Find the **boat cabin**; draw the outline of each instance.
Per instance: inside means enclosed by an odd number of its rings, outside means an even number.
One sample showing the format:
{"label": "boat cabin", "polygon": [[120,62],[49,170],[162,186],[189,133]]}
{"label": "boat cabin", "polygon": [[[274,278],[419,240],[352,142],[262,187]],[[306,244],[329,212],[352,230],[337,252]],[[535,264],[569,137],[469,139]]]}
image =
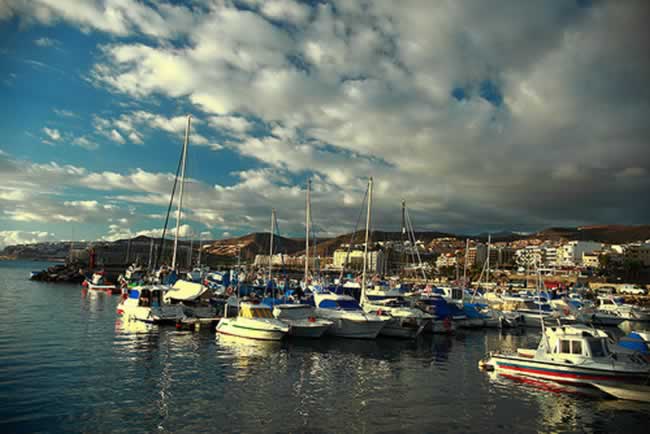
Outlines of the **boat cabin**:
{"label": "boat cabin", "polygon": [[[606,340],[607,335],[602,331],[580,326],[563,326],[561,327],[550,327],[546,331],[548,345],[550,346],[550,355],[554,358],[560,358],[565,361],[574,362],[580,360],[606,357],[610,354]],[[546,343],[543,338],[540,346]]]}
{"label": "boat cabin", "polygon": [[156,288],[149,288],[144,287],[140,288],[133,288],[129,289],[128,294],[128,300],[132,303],[136,302],[138,307],[158,307],[162,305],[162,291]]}
{"label": "boat cabin", "polygon": [[254,318],[263,318],[274,319],[271,308],[265,305],[259,304],[240,303],[240,312],[239,314],[241,317],[253,319]]}

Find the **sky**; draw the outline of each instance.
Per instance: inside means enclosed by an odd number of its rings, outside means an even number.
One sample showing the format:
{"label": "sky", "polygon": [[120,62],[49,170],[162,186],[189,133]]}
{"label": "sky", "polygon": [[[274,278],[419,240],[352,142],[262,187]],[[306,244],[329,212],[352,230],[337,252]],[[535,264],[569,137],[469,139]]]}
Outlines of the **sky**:
{"label": "sky", "polygon": [[314,223],[321,237],[347,232],[355,228],[368,178],[374,177],[373,229],[400,230],[400,200],[406,200],[415,229],[469,233],[535,230],[550,226],[650,223],[650,62],[647,24],[650,20],[650,4],[645,0],[479,1],[376,1],[215,0],[163,1],[109,0],[0,0],[0,245],[49,240],[114,240],[131,236],[160,234],[182,145],[187,114],[192,120],[181,235],[215,239],[269,230],[271,209],[276,207],[280,232],[294,237],[304,232],[305,183],[313,179],[312,210]]}

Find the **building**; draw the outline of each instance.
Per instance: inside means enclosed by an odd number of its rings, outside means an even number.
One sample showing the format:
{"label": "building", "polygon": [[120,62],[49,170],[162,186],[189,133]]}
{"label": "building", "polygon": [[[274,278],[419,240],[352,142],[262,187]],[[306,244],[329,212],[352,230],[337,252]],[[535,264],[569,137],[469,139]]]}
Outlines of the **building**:
{"label": "building", "polygon": [[[334,251],[332,263],[332,268],[337,269],[341,269],[345,267],[346,270],[362,271],[364,250],[356,249],[351,250],[348,258],[348,253],[347,249],[338,249]],[[369,273],[378,274],[384,274],[386,267],[386,258],[382,250],[373,250],[368,252],[367,261],[367,269]]]}
{"label": "building", "polygon": [[581,262],[583,267],[596,269],[600,267],[600,259],[599,261],[600,252],[596,251],[591,253],[583,252],[582,256],[582,260]]}
{"label": "building", "polygon": [[437,258],[436,263],[436,267],[439,269],[446,267],[455,267],[458,263],[458,258],[455,254],[449,253],[444,253],[446,254],[442,254]]}
{"label": "building", "polygon": [[570,241],[560,246],[557,250],[557,264],[561,266],[572,266],[579,265],[582,261],[582,257],[583,253],[590,253],[596,250],[600,250],[602,247],[601,243],[590,241]]}
{"label": "building", "polygon": [[639,262],[646,267],[650,266],[650,243],[634,243],[636,244],[631,244],[626,247],[624,255],[625,260],[630,261]]}

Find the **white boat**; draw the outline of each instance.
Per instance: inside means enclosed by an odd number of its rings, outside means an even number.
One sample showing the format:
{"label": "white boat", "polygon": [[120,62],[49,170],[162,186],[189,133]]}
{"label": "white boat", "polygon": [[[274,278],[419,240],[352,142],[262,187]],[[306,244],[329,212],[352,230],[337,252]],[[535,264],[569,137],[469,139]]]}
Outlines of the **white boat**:
{"label": "white boat", "polygon": [[410,302],[406,301],[398,288],[389,288],[385,286],[376,285],[373,289],[367,289],[365,293],[365,299],[362,305],[364,311],[370,313],[375,313],[386,320],[384,327],[381,330],[380,334],[385,336],[407,338],[414,338],[424,331],[432,329],[433,315],[411,306]]}
{"label": "white boat", "polygon": [[251,339],[276,341],[280,340],[289,332],[290,328],[288,325],[274,317],[270,307],[260,304],[255,304],[248,302],[239,302],[239,314],[234,317],[225,317],[220,320],[216,328],[216,332],[220,334]]}
{"label": "white boat", "polygon": [[491,353],[479,363],[480,367],[507,375],[539,378],[564,383],[591,386],[596,382],[603,385],[619,385],[623,383],[639,384],[647,380],[650,373],[650,364],[638,355],[615,354],[610,351],[607,342],[608,335],[604,331],[581,325],[563,325],[565,326],[545,327],[537,349],[518,349],[516,354],[495,352]]}
{"label": "white boat", "polygon": [[328,320],[333,322],[332,326],[328,329],[327,333],[336,336],[350,338],[359,338],[372,339],[376,338],[386,322],[382,318],[373,313],[365,313],[357,301],[351,296],[335,294],[330,292],[320,292],[313,295],[316,308],[315,311],[317,318]]}
{"label": "white boat", "polygon": [[614,397],[619,399],[646,402],[650,402],[650,386],[648,385],[635,384],[615,385],[608,385],[597,383],[593,383],[594,386],[606,393]]}
{"label": "white boat", "polygon": [[295,337],[319,338],[333,325],[332,321],[317,318],[313,306],[302,304],[280,304],[273,307],[273,314],[275,318],[287,324],[290,328],[289,335]]}
{"label": "white boat", "polygon": [[182,302],[194,302],[204,295],[208,290],[208,288],[200,283],[198,283],[182,280],[178,280],[174,284],[168,291],[166,291],[163,297],[163,301],[167,303]]}
{"label": "white boat", "polygon": [[128,292],[122,295],[122,299],[117,306],[117,314],[128,320],[136,320],[151,323],[174,323],[181,320],[185,317],[181,304],[167,304],[163,302],[163,293],[170,288],[160,285],[147,285],[129,288]]}
{"label": "white boat", "polygon": [[84,285],[90,290],[99,291],[112,292],[117,291],[117,287],[115,284],[111,283],[106,280],[104,272],[97,272],[92,275],[91,280],[85,279]]}
{"label": "white boat", "polygon": [[650,311],[641,308],[630,304],[625,304],[622,297],[612,297],[614,296],[604,297],[598,297],[598,303],[597,310],[608,313],[612,313],[620,317],[624,320],[637,321],[650,321]]}

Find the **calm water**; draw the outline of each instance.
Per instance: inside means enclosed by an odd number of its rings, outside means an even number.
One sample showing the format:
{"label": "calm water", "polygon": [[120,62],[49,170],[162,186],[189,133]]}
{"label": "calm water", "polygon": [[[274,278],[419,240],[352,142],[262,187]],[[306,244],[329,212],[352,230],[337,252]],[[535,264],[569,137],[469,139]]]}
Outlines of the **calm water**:
{"label": "calm water", "polygon": [[101,294],[84,295],[79,286],[40,283],[27,281],[29,270],[42,268],[44,264],[0,262],[0,432],[274,432],[505,432],[644,432],[650,413],[649,405],[550,391],[504,379],[493,379],[478,370],[477,361],[489,350],[504,346],[536,345],[536,334],[512,335],[495,332],[473,331],[409,342],[385,339],[360,341],[330,338],[317,341],[289,341],[279,344],[261,345],[243,341],[215,339],[213,331],[179,332],[172,328],[149,328],[121,324],[114,313],[118,297]]}

